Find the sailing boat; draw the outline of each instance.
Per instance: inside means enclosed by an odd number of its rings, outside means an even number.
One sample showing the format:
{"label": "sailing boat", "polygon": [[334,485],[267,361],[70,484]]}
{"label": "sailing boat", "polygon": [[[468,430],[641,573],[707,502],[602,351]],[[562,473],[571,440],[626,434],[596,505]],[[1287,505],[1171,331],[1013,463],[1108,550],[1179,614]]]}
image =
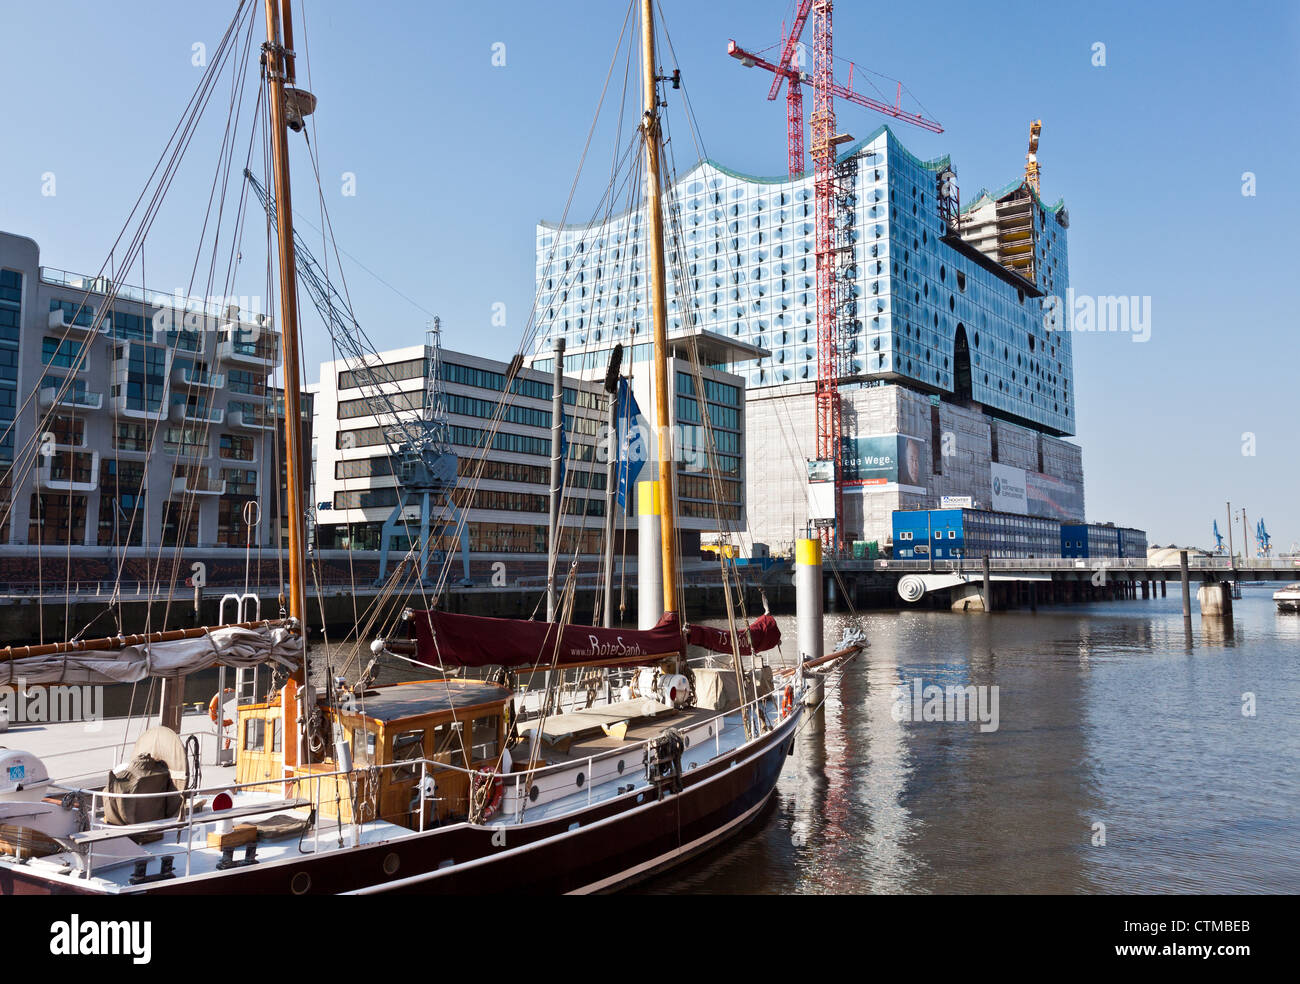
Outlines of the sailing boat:
{"label": "sailing boat", "polygon": [[[213,789],[81,789],[10,808],[9,820],[26,818],[50,839],[49,849],[21,859],[0,856],[0,893],[155,894],[600,892],[630,884],[714,846],[761,815],[793,746],[804,709],[801,665],[778,677],[752,659],[780,641],[775,622],[768,614],[732,632],[686,624],[674,590],[664,591],[665,615],[652,630],[631,631],[570,625],[571,590],[556,622],[491,619],[431,610],[409,611],[406,639],[375,639],[373,652],[401,654],[443,671],[437,678],[382,686],[331,681],[318,693],[307,671],[303,477],[300,467],[298,317],[287,136],[314,108],[314,97],[295,87],[290,10],[278,0],[265,0],[267,93],[271,119],[285,391],[289,534],[288,617],[231,626],[0,651],[12,675],[65,681],[69,665],[86,680],[126,679],[174,660],[173,671],[274,660],[292,668],[278,693],[238,707],[236,782]],[[669,435],[664,234],[660,180],[660,136],[652,0],[641,0],[646,198],[649,231],[657,433]],[[573,667],[630,674],[624,687],[558,716],[550,688],[523,721],[515,674],[537,668],[558,677]],[[660,446],[658,486],[664,585],[678,584],[672,447]],[[692,667],[687,655],[691,643],[733,656],[730,667]],[[724,695],[709,708],[695,699],[705,680]],[[458,668],[498,668],[490,681],[457,676]]]}

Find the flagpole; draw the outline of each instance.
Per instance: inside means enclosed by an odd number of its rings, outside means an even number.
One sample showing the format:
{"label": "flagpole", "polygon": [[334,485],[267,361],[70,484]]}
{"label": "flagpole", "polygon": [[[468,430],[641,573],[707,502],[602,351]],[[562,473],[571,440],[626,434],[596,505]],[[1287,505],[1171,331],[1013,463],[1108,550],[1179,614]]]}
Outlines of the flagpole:
{"label": "flagpole", "polygon": [[560,529],[561,476],[563,448],[563,375],[565,348],[565,338],[561,336],[555,340],[553,378],[550,477],[549,528],[547,583],[547,622],[554,622],[556,618],[556,594],[555,585]]}
{"label": "flagpole", "polygon": [[[620,374],[623,349],[621,343],[616,343],[611,350],[604,385],[607,396],[607,417],[606,426],[607,446],[605,538],[604,561],[604,594],[603,627],[613,628],[613,569],[614,521],[618,472],[622,462],[622,444],[617,430],[618,414],[624,383]],[[614,450],[617,442],[618,451]]]}

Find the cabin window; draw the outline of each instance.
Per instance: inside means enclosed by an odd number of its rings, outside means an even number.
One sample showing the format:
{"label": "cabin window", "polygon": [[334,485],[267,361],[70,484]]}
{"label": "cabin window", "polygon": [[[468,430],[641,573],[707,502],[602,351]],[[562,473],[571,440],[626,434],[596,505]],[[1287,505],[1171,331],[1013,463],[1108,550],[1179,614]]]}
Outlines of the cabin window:
{"label": "cabin window", "polygon": [[374,762],[376,750],[376,734],[364,728],[352,729],[352,749],[355,760],[369,764]]}
{"label": "cabin window", "polygon": [[472,760],[494,759],[498,756],[499,720],[497,715],[479,717],[472,721]]}
{"label": "cabin window", "polygon": [[[424,757],[424,739],[425,733],[422,729],[397,734],[393,739],[392,748],[392,762],[397,763],[405,761],[417,761]],[[407,766],[393,769],[394,780],[407,780],[415,778],[420,770],[415,766]]]}
{"label": "cabin window", "polygon": [[246,720],[245,726],[244,747],[245,751],[264,751],[265,745],[265,720],[257,717],[251,717]]}
{"label": "cabin window", "polygon": [[272,753],[281,753],[283,750],[283,718],[279,717],[274,717],[271,722],[272,726],[272,740],[271,749]]}
{"label": "cabin window", "polygon": [[446,722],[435,729],[433,735],[432,757],[449,762],[462,750],[463,743],[460,738],[463,722]]}

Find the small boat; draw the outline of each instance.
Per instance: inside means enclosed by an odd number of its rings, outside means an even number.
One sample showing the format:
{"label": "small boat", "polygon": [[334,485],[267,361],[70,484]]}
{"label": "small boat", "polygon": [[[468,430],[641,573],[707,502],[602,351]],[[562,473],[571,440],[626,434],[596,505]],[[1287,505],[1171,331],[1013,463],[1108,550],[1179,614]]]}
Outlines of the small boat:
{"label": "small boat", "polygon": [[1279,612],[1292,613],[1300,613],[1300,582],[1288,585],[1274,592],[1273,597]]}

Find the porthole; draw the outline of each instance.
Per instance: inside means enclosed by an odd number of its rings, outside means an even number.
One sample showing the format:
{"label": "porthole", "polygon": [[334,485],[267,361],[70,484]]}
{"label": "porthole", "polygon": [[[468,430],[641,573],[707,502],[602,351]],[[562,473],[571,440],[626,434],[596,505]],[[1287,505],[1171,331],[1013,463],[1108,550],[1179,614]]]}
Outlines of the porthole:
{"label": "porthole", "polygon": [[529,798],[530,802],[535,802],[539,799],[540,793],[540,789],[537,785],[533,785],[530,789],[529,794]]}
{"label": "porthole", "polygon": [[580,790],[583,786],[586,778],[583,772],[577,772],[576,781],[576,785]]}
{"label": "porthole", "polygon": [[304,871],[300,871],[293,876],[290,887],[293,894],[298,895],[306,894],[310,889],[312,881],[310,874]]}
{"label": "porthole", "polygon": [[619,760],[617,764],[617,771],[619,775],[622,775],[625,769],[625,764],[624,760]]}
{"label": "porthole", "polygon": [[395,874],[400,868],[400,857],[395,853],[388,853],[385,857],[382,863],[383,870],[386,875],[391,876]]}

